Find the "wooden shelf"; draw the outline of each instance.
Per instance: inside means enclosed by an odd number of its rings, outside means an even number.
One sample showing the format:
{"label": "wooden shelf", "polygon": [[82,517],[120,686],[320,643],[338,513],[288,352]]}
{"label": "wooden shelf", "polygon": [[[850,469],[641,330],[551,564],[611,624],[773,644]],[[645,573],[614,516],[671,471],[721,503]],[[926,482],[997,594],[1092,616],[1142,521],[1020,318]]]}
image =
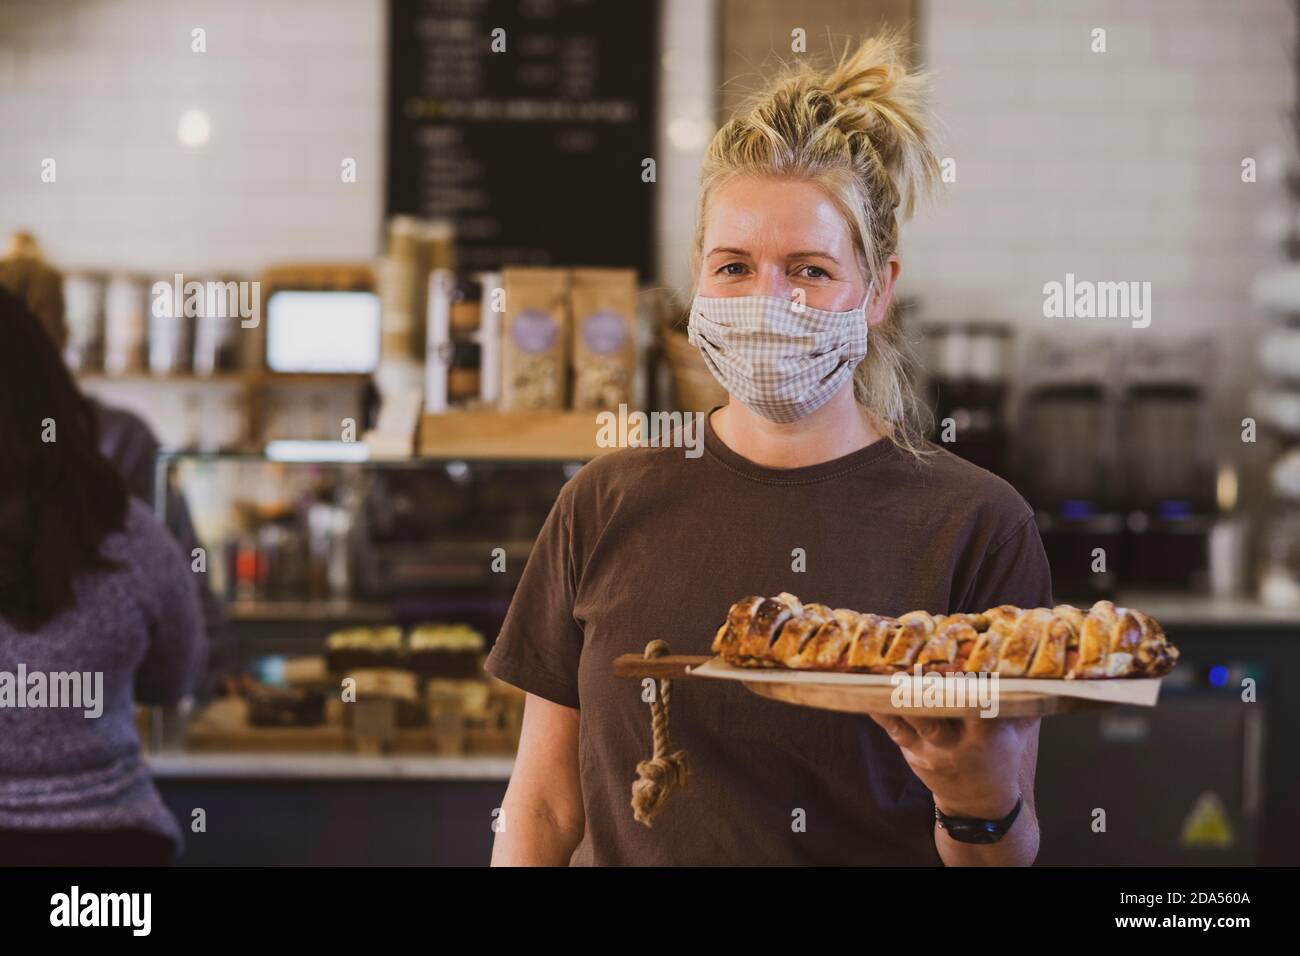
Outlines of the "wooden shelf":
{"label": "wooden shelf", "polygon": [[342,385],[352,387],[362,384],[371,379],[373,373],[279,373],[266,370],[247,373],[250,384],[263,386],[270,385]]}
{"label": "wooden shelf", "polygon": [[222,385],[229,386],[246,384],[247,376],[240,372],[223,372],[205,376],[188,373],[161,375],[145,372],[133,372],[120,375],[115,375],[102,372],[92,372],[75,374],[77,382],[88,384],[149,384],[191,386],[198,385]]}
{"label": "wooden shelf", "polygon": [[143,371],[114,375],[102,372],[77,373],[75,377],[79,382],[90,384],[112,383],[135,384],[141,383],[190,386],[211,384],[238,385],[253,387],[272,385],[339,385],[354,387],[367,381],[372,377],[370,373],[278,373],[267,370],[253,370],[215,373],[211,375],[184,373],[161,375]]}
{"label": "wooden shelf", "polygon": [[421,456],[474,459],[587,460],[614,450],[597,445],[598,425],[595,411],[566,411],[547,412],[458,412],[422,416],[417,449]]}
{"label": "wooden shelf", "polygon": [[313,621],[362,620],[380,622],[392,621],[393,610],[390,604],[357,602],[348,600],[321,599],[312,601],[298,600],[236,601],[227,605],[225,611],[227,619],[233,621]]}
{"label": "wooden shelf", "polygon": [[239,391],[243,406],[245,435],[258,436],[257,445],[264,444],[262,403],[268,390],[281,387],[298,388],[308,387],[345,389],[359,400],[361,387],[371,380],[371,373],[279,373],[260,368],[218,372],[208,376],[186,372],[170,375],[159,375],[146,371],[135,371],[121,375],[112,375],[102,372],[86,372],[75,375],[79,384],[91,391],[106,390],[110,399],[116,394],[110,390],[115,386],[140,386],[170,388],[220,388]]}

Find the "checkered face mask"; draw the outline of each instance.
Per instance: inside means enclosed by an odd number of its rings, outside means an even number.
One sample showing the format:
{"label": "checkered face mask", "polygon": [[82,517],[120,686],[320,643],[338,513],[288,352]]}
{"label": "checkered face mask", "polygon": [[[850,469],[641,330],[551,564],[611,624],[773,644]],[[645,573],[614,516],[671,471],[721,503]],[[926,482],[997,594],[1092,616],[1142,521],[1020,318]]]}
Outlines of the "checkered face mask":
{"label": "checkered face mask", "polygon": [[851,377],[868,352],[866,308],[871,288],[861,307],[845,312],[832,312],[810,308],[790,300],[771,296],[695,297],[688,325],[689,342],[699,348],[713,376],[732,397],[773,422],[793,422],[822,407]]}

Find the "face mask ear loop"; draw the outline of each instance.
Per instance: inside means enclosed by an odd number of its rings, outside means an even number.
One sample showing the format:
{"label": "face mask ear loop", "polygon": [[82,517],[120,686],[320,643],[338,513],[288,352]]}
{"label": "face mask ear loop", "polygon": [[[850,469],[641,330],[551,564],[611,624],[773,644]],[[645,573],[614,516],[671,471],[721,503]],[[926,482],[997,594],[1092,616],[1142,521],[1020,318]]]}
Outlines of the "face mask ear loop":
{"label": "face mask ear loop", "polygon": [[868,313],[872,295],[872,291],[874,287],[874,279],[870,280],[870,281],[861,307],[864,313],[864,317]]}

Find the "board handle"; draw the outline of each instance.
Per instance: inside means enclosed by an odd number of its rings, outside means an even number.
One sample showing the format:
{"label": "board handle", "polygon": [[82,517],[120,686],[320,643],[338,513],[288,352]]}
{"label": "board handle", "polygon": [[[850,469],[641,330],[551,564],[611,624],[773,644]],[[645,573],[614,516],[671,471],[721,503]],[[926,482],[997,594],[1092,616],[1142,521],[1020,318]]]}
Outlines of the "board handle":
{"label": "board handle", "polygon": [[616,677],[627,678],[649,678],[674,680],[696,678],[690,669],[701,665],[712,658],[702,655],[667,655],[652,659],[647,659],[641,654],[623,654],[613,660],[613,672]]}

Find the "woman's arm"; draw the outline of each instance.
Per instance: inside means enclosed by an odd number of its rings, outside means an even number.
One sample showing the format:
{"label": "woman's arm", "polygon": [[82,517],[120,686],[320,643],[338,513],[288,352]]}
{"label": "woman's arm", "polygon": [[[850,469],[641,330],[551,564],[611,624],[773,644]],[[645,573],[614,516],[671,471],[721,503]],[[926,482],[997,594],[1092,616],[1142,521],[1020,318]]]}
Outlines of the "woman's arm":
{"label": "woman's arm", "polygon": [[147,553],[136,568],[141,588],[149,590],[148,603],[151,613],[148,650],[136,670],[134,681],[136,702],[170,707],[195,691],[202,682],[208,656],[195,571],[191,571],[190,558],[182,555],[169,533],[150,516],[148,529],[139,547]]}
{"label": "woman's arm", "polygon": [[[1040,721],[975,718],[969,721],[911,720],[914,727],[888,729],[914,770],[930,788],[938,809],[949,816],[1001,820],[1013,809],[1018,793],[1023,795],[1024,805],[1009,831],[995,844],[982,845],[957,842],[936,824],[933,829],[936,850],[946,865],[1032,865],[1038,853],[1039,833],[1034,792]],[[987,552],[960,607],[976,610],[1007,604],[1025,608],[1054,606],[1050,567],[1031,509],[1016,495],[1014,510],[1020,513],[1012,530]]]}
{"label": "woman's arm", "polygon": [[996,844],[968,844],[954,840],[935,822],[934,831],[935,848],[945,865],[1031,865],[1038,853],[1039,835],[1033,792],[1040,722],[1038,718],[1006,719],[939,719],[870,714],[900,748],[911,769],[932,792],[936,807],[948,816],[984,819],[1002,819],[1010,813],[1021,794],[1025,803],[1009,831]]}
{"label": "woman's arm", "polygon": [[498,820],[502,822],[494,839],[492,866],[567,865],[584,832],[585,820],[578,764],[579,711],[531,694],[527,695],[517,757]]}
{"label": "woman's arm", "polygon": [[[1034,791],[1040,721],[1035,719],[1025,728],[1024,747],[1021,757],[1017,782],[1018,792],[1023,795],[1024,804],[1011,828],[998,843],[985,845],[963,843],[952,839],[936,823],[934,834],[936,849],[946,866],[1023,866],[1032,864],[1039,850],[1039,832]],[[963,813],[943,805],[940,797],[935,797],[940,809],[951,816],[965,816],[983,819],[1002,819],[1014,808],[1015,794],[1004,800],[1005,806],[995,808],[992,803],[981,809],[974,807]]]}

